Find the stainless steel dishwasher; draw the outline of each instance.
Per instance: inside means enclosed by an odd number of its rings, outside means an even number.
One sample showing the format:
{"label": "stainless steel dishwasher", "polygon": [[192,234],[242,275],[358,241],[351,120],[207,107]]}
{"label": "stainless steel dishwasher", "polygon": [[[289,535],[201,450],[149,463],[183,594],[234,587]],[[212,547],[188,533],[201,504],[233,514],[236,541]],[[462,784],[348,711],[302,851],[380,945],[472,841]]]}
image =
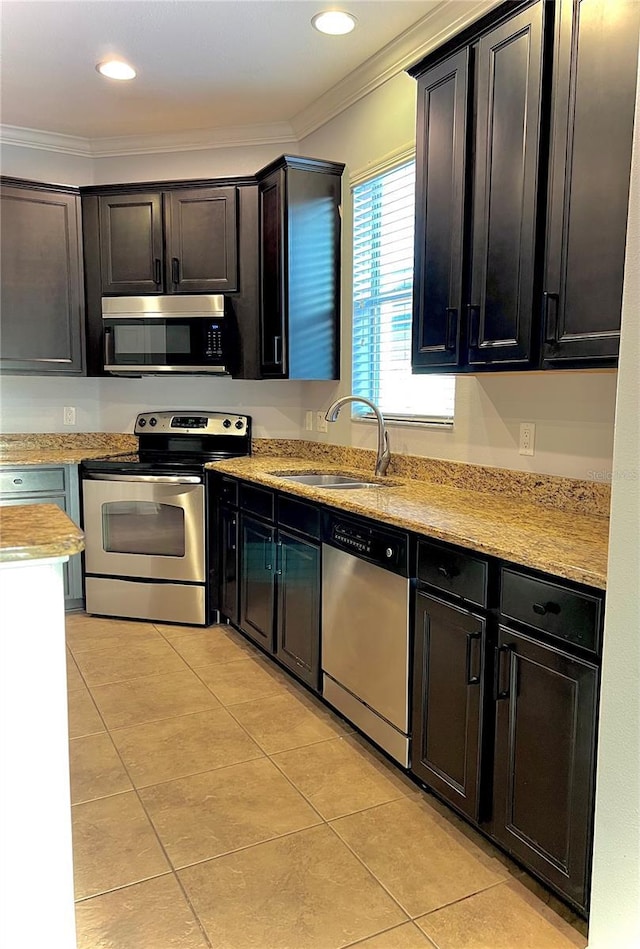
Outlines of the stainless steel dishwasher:
{"label": "stainless steel dishwasher", "polygon": [[405,768],[409,762],[409,716],[408,687],[409,665],[409,611],[408,538],[406,534],[369,526],[365,521],[330,514],[326,520],[322,553],[322,650],[323,696],[334,707]]}

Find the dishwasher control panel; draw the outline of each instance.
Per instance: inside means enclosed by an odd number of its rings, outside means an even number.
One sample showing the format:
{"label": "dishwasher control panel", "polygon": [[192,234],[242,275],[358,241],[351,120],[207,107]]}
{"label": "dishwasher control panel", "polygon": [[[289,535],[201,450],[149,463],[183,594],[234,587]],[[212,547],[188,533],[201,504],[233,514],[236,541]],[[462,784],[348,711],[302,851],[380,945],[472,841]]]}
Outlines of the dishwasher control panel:
{"label": "dishwasher control panel", "polygon": [[337,518],[332,518],[329,527],[328,536],[325,537],[326,542],[337,548],[351,553],[378,565],[387,567],[395,572],[406,574],[407,568],[407,539],[405,535],[400,535],[370,527],[366,523]]}

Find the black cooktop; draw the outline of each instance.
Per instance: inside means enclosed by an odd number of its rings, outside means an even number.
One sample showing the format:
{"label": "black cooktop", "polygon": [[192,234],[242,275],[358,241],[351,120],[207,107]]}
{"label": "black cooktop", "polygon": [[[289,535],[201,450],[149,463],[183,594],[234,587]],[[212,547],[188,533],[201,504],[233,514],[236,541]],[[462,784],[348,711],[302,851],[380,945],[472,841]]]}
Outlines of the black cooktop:
{"label": "black cooktop", "polygon": [[185,412],[156,411],[138,414],[134,431],[139,438],[139,451],[111,455],[85,460],[81,468],[88,473],[102,473],[141,475],[154,475],[170,473],[201,473],[208,463],[251,454],[251,417],[230,413],[209,411]]}

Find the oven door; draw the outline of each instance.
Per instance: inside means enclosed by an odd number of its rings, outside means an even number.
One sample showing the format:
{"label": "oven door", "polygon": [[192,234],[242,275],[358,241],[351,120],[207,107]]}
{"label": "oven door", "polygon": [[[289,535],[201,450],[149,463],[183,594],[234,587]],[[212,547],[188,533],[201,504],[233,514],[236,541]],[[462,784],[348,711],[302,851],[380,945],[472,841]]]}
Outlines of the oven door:
{"label": "oven door", "polygon": [[85,572],[90,574],[158,580],[175,580],[198,583],[205,583],[205,489],[200,476],[143,476],[108,474],[94,474],[83,480],[83,501],[85,541]]}

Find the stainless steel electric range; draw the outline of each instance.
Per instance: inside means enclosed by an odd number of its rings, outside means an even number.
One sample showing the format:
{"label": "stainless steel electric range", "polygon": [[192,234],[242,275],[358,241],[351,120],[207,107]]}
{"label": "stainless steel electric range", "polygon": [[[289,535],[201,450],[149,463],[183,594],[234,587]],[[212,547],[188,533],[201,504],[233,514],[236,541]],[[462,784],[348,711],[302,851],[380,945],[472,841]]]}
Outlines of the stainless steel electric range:
{"label": "stainless steel electric range", "polygon": [[93,614],[208,626],[214,620],[210,594],[212,574],[215,561],[213,515],[209,508],[207,465],[211,462],[251,454],[251,417],[218,411],[177,411],[144,412],[138,415],[134,430],[139,439],[138,452],[88,460],[81,464],[84,527],[86,542],[84,562],[86,610]]}

